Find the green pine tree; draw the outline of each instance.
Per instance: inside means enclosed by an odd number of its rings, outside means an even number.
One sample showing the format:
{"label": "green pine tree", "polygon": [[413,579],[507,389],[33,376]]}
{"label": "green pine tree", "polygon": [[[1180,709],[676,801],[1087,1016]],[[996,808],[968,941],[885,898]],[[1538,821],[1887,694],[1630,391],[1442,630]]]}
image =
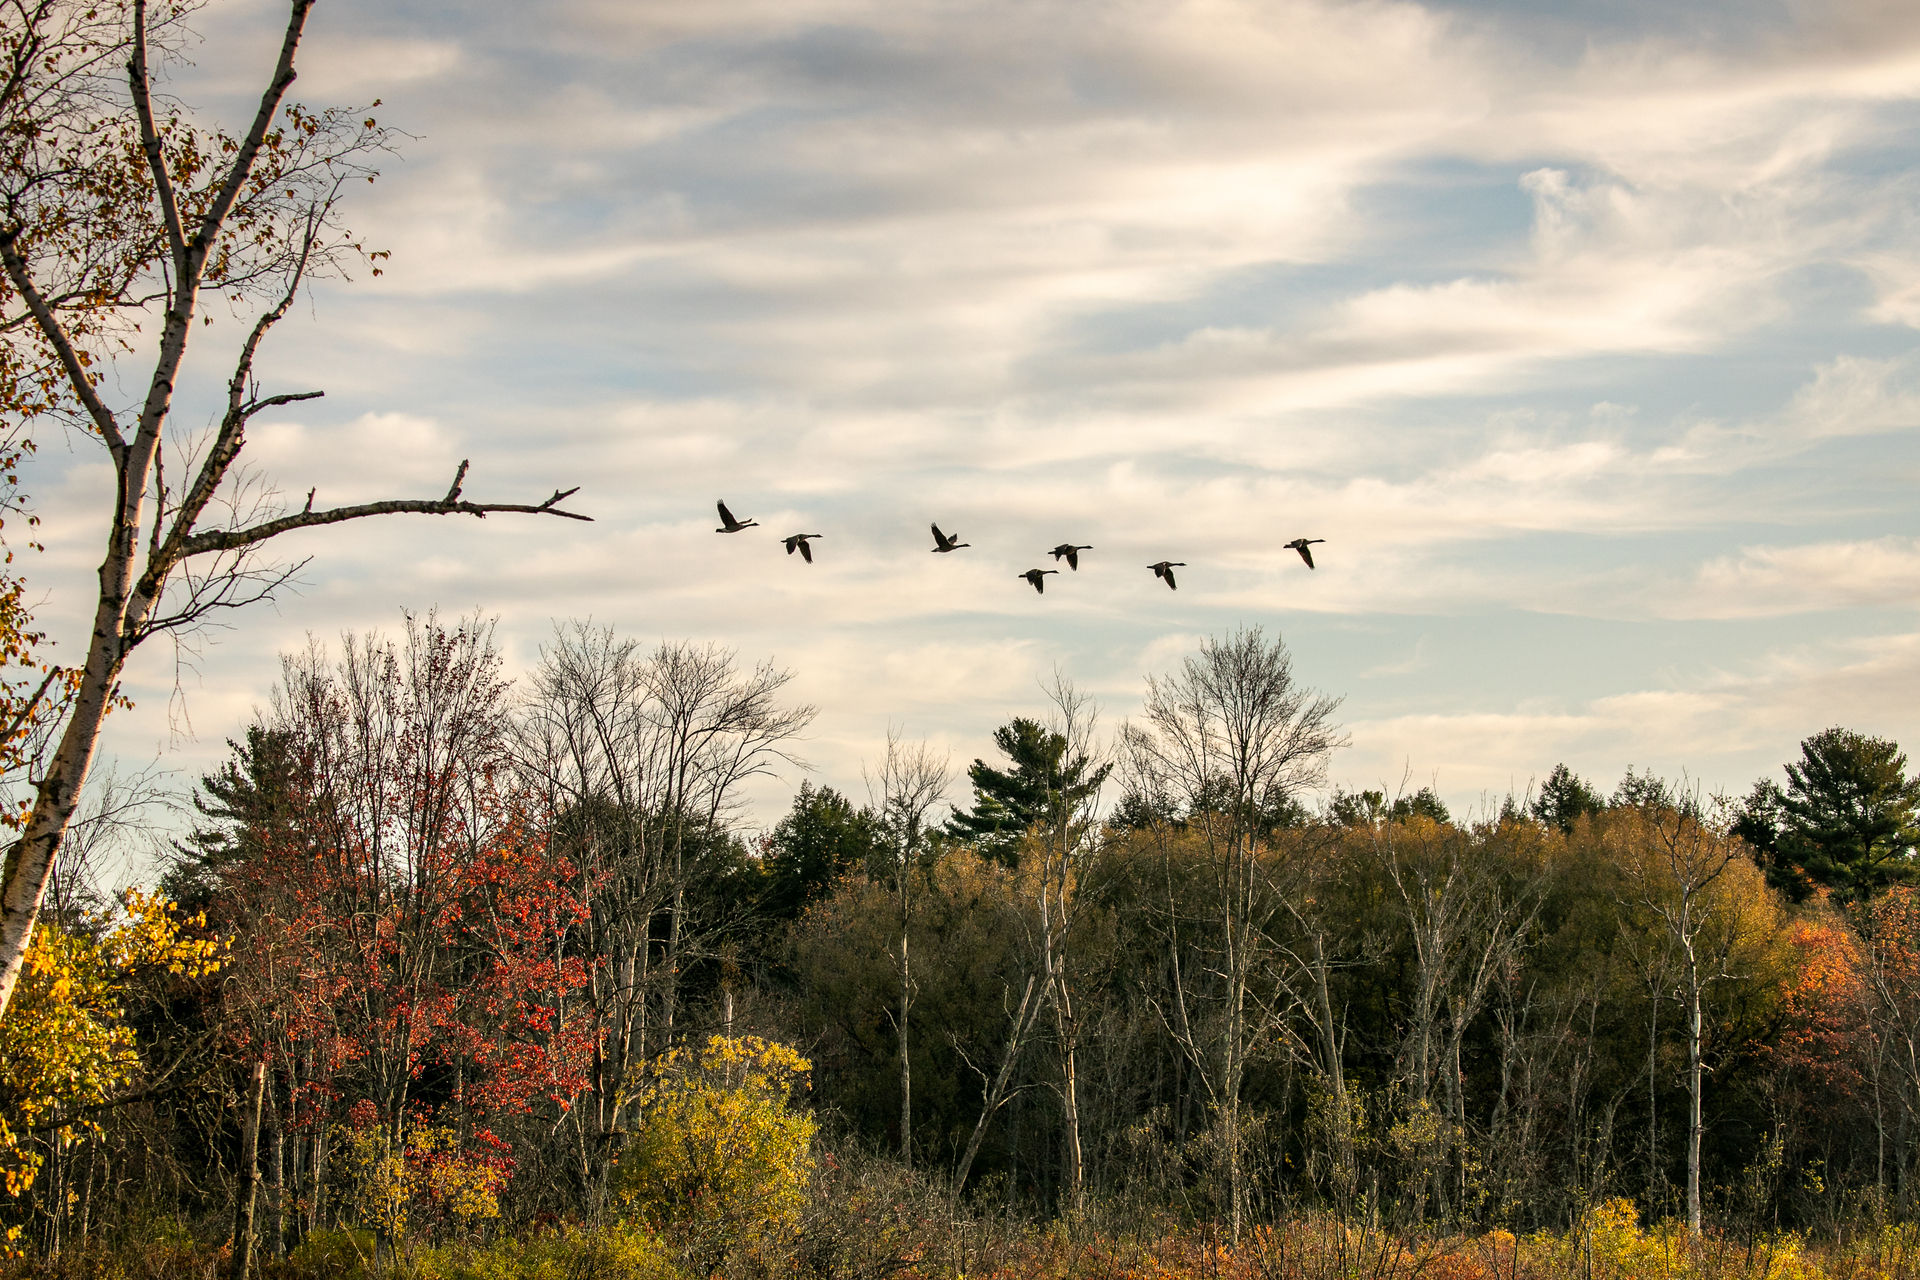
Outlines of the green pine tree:
{"label": "green pine tree", "polygon": [[871,810],[856,807],[832,787],[815,788],[804,782],[789,812],[775,825],[766,842],[762,862],[763,883],[759,896],[762,913],[773,922],[793,920],[843,876],[865,865],[882,843],[882,834]]}
{"label": "green pine tree", "polygon": [[977,758],[967,771],[974,790],[974,807],[968,812],[956,811],[944,829],[948,836],[974,844],[981,854],[1011,864],[1016,861],[1019,841],[1031,825],[1064,808],[1070,811],[1104,784],[1112,765],[1091,768],[1086,756],[1067,759],[1067,739],[1033,720],[1017,717],[994,732],[994,742],[1014,766],[1009,770],[998,769]]}
{"label": "green pine tree", "polygon": [[1755,788],[1737,825],[1776,885],[1799,897],[1817,885],[1825,887],[1843,900],[1858,899],[1887,884],[1920,879],[1914,851],[1920,838],[1920,779],[1906,776],[1906,757],[1894,742],[1834,726],[1803,741],[1800,761],[1786,765],[1787,785],[1784,791],[1769,783]]}
{"label": "green pine tree", "polygon": [[1570,833],[1579,817],[1599,812],[1607,807],[1607,802],[1596,789],[1577,775],[1565,763],[1558,763],[1553,769],[1529,809],[1531,816],[1543,824]]}

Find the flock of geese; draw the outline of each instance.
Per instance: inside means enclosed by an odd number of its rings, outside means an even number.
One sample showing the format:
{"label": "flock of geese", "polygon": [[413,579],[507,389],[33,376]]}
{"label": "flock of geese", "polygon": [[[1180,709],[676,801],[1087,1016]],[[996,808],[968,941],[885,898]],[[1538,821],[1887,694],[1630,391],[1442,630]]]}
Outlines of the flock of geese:
{"label": "flock of geese", "polygon": [[[825,536],[818,533],[796,533],[781,539],[788,555],[798,552],[809,565],[814,561],[810,541]],[[736,519],[723,500],[716,503],[722,525],[715,533],[734,534],[759,525],[755,519]],[[1063,543],[1050,550],[1055,563],[1065,560],[1070,569],[1077,572],[1080,552],[1095,549],[1089,545]],[[932,554],[948,553],[972,545],[958,540],[958,534],[945,534],[936,523],[930,526],[935,543]],[[1187,566],[1185,562],[1162,561],[1146,566],[1171,589],[1178,589],[1173,569]],[[1310,547],[1325,539],[1301,537],[1283,544],[1286,549],[1295,550],[1310,570],[1315,567]],[[1036,592],[1045,594],[1044,576],[1060,573],[1058,569],[1033,568],[1015,576],[1031,584]]]}

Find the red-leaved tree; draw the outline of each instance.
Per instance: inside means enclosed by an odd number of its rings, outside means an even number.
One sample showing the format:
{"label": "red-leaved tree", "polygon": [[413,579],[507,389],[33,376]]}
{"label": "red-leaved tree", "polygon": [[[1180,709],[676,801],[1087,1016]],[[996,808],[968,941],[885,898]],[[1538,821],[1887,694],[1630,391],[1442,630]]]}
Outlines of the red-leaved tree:
{"label": "red-leaved tree", "polygon": [[508,1151],[493,1129],[503,1115],[564,1114],[584,1087],[594,1039],[589,1008],[575,997],[588,982],[588,960],[569,951],[569,939],[585,915],[575,870],[528,818],[505,758],[507,705],[488,626],[471,619],[452,627],[410,617],[400,644],[369,636],[348,641],[338,661],[316,648],[286,661],[282,684],[258,733],[272,737],[281,778],[257,780],[276,797],[272,815],[255,815],[210,873],[234,947],[226,1000],[229,1034],[243,1061],[268,1063],[266,1122],[270,1236],[283,1240],[283,1204],[303,1206],[309,1225],[325,1219],[329,1124],[351,1113],[376,1125],[396,1152],[427,1119],[496,1164]]}

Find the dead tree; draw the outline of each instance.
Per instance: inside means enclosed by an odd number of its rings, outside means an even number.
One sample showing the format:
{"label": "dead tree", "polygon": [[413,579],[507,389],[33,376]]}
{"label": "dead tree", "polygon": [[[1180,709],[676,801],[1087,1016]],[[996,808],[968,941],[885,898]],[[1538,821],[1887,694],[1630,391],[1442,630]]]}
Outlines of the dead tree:
{"label": "dead tree", "polygon": [[[0,259],[88,432],[111,458],[115,481],[89,640],[58,742],[35,785],[31,812],[0,877],[0,1011],[17,983],[55,855],[73,814],[108,711],[121,701],[120,678],[133,649],[155,635],[193,628],[211,614],[268,598],[296,572],[258,559],[261,545],[285,533],[379,515],[525,513],[588,520],[559,506],[573,489],[530,503],[472,502],[461,497],[469,466],[463,460],[443,497],[370,502],[316,510],[311,491],[301,511],[275,511],[244,501],[236,469],[251,421],[268,409],[320,396],[318,391],[263,394],[252,373],[262,341],[313,277],[367,256],[337,227],[336,214],[345,183],[373,175],[364,160],[389,140],[375,121],[285,103],[312,0],[293,0],[276,63],[246,133],[205,154],[181,154],[201,144],[152,92],[146,0],[133,0],[128,55],[128,128],[139,144],[140,197],[158,222],[158,242],[133,276],[150,281],[163,315],[144,396],[131,410],[112,408],[99,390],[103,350],[62,316],[30,226],[0,226]],[[222,418],[178,489],[166,482],[162,445],[204,290],[263,305],[234,360]],[[181,175],[210,174],[198,187]]]}
{"label": "dead tree", "polygon": [[927,820],[934,806],[942,801],[952,778],[949,761],[924,742],[907,744],[894,729],[889,731],[885,755],[876,775],[867,778],[872,803],[886,833],[885,866],[877,868],[877,878],[889,883],[894,900],[897,947],[893,957],[898,983],[897,1008],[889,1013],[897,1034],[900,1088],[900,1151],[902,1162],[912,1165],[912,1090],[910,1016],[915,994],[910,945],[917,887],[916,872],[921,872],[927,832]]}
{"label": "dead tree", "polygon": [[1260,863],[1261,837],[1298,793],[1323,783],[1328,757],[1346,740],[1331,720],[1340,700],[1296,685],[1286,645],[1252,627],[1221,641],[1210,640],[1170,678],[1149,677],[1142,721],[1122,730],[1132,788],[1159,807],[1184,809],[1189,830],[1206,846],[1218,916],[1208,923],[1209,968],[1219,980],[1219,1017],[1203,1054],[1194,1020],[1187,1013],[1183,978],[1174,976],[1175,1038],[1183,1038],[1215,1109],[1228,1177],[1229,1227],[1237,1242],[1248,1206],[1242,1147],[1242,1090],[1256,1025],[1266,1022],[1252,986],[1268,945],[1264,924],[1278,909],[1269,899]]}
{"label": "dead tree", "polygon": [[784,707],[777,699],[792,673],[764,664],[745,671],[731,649],[681,642],[646,650],[610,630],[576,623],[559,629],[534,673],[516,724],[516,756],[530,791],[543,799],[547,819],[579,869],[581,897],[590,905],[586,945],[604,963],[593,967],[590,989],[598,1030],[591,1103],[573,1109],[579,1176],[590,1197],[602,1194],[608,1144],[617,1141],[636,1094],[629,1082],[650,1054],[665,1050],[678,1025],[679,969],[686,961],[720,954],[712,929],[689,913],[689,895],[704,867],[702,851],[735,820],[742,784],[786,764],[802,767],[791,746],[815,714],[811,706]]}
{"label": "dead tree", "polygon": [[1088,902],[1081,890],[1086,864],[1096,851],[1098,794],[1113,766],[1094,737],[1098,707],[1058,671],[1045,693],[1054,707],[1044,728],[1049,740],[1045,807],[1020,846],[1021,919],[1030,936],[1035,967],[1013,1016],[999,1068],[989,1081],[978,1118],[953,1178],[953,1194],[961,1193],[991,1119],[1010,1098],[1014,1069],[1044,1009],[1051,1009],[1060,1053],[1064,1180],[1068,1209],[1076,1214],[1084,1207],[1085,1171],[1078,1064],[1081,1029],[1074,1005],[1070,940]]}
{"label": "dead tree", "polygon": [[1660,923],[1677,956],[1680,977],[1676,996],[1686,1019],[1687,1071],[1689,1110],[1686,1146],[1686,1198],[1688,1229],[1697,1236],[1702,1228],[1701,1169],[1704,1081],[1703,1004],[1710,987],[1735,975],[1728,968],[1738,936],[1735,912],[1719,887],[1730,866],[1744,855],[1739,840],[1685,808],[1651,806],[1628,815],[1620,831],[1626,842],[1623,860],[1633,900]]}

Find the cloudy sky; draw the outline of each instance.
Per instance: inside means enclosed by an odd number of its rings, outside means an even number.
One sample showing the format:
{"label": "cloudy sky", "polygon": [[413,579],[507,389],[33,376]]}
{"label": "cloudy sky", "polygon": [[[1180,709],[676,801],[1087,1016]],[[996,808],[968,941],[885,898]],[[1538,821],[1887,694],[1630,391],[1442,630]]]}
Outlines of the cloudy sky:
{"label": "cloudy sky", "polygon": [[[319,287],[262,363],[269,390],[326,390],[255,431],[252,461],[285,491],[329,502],[439,494],[467,456],[469,497],[525,501],[571,485],[596,521],[396,519],[288,538],[305,587],[206,640],[182,674],[160,646],[139,654],[109,748],[195,774],[266,697],[282,649],[398,621],[403,607],[497,614],[511,667],[525,669],[557,619],[588,617],[643,639],[712,639],[795,670],[794,695],[821,708],[804,752],[821,780],[852,791],[891,724],[971,759],[1057,664],[1119,720],[1204,636],[1255,623],[1285,638],[1305,682],[1346,698],[1334,780],[1354,787],[1434,784],[1456,811],[1529,784],[1561,760],[1610,787],[1630,764],[1740,792],[1830,723],[1920,742],[1920,8],[1900,0],[1362,3],[1115,0],[326,0],[316,8],[297,99],[364,105],[415,137],[349,209],[354,228],[394,255],[383,278]],[[75,650],[108,487],[103,459],[53,443],[29,486],[47,519],[49,552],[27,567],[64,650]],[[211,117],[239,122],[266,71],[282,13],[264,0],[213,0],[175,92]],[[197,331],[199,366],[176,425],[203,430],[236,324]],[[1015,577],[1066,538],[1096,548],[1039,596]],[[781,553],[779,533],[823,531],[813,567]],[[973,543],[968,552],[930,557],[929,520]],[[714,498],[764,527],[716,537]],[[1171,593],[1142,566],[1164,558],[1188,563]],[[1311,573],[1281,542],[1324,537]],[[761,797],[771,822],[797,775]]]}

